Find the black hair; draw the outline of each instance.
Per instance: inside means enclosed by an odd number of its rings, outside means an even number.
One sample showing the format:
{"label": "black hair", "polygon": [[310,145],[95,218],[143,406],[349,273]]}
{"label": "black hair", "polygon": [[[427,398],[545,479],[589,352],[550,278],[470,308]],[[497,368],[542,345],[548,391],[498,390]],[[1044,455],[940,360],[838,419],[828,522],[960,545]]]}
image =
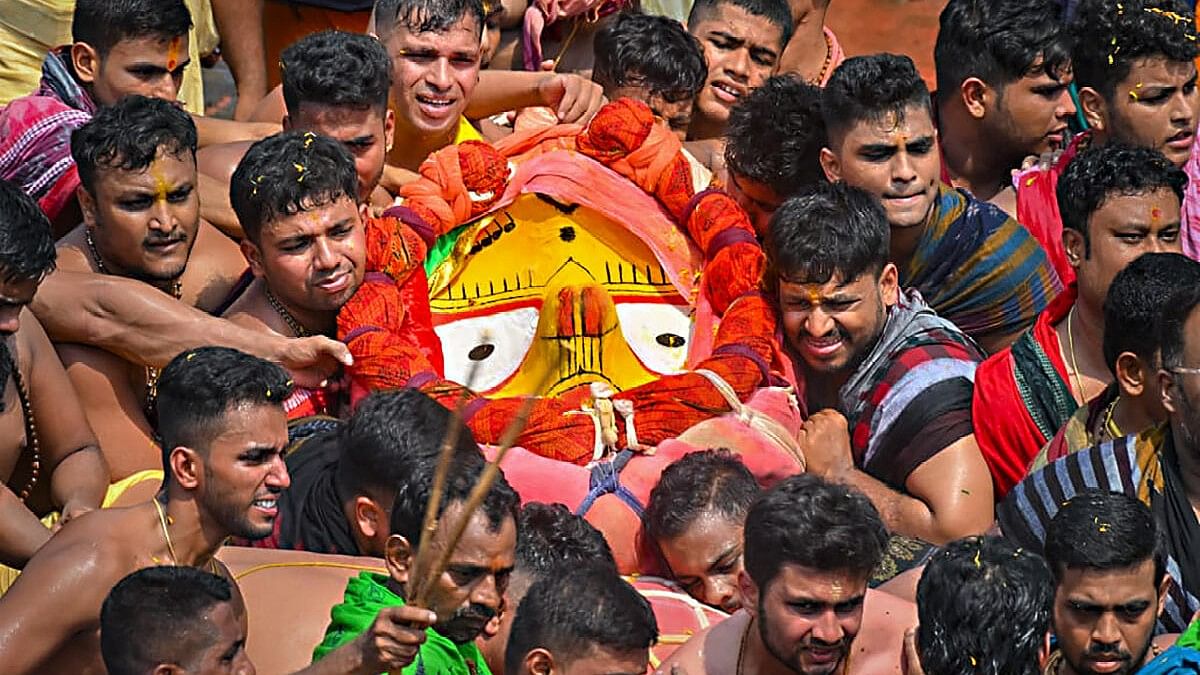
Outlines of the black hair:
{"label": "black hair", "polygon": [[592,78],[608,91],[624,86],[647,87],[652,95],[658,95],[671,103],[696,97],[707,79],[707,68],[701,46],[695,37],[688,33],[679,22],[665,17],[627,11],[619,14],[597,33],[594,40],[594,62]]}
{"label": "black hair", "polygon": [[1128,76],[1134,62],[1145,58],[1164,57],[1169,61],[1192,62],[1200,52],[1196,40],[1196,24],[1189,4],[1180,0],[1085,0],[1079,4],[1071,31],[1076,37],[1073,53],[1074,76],[1077,86],[1094,88],[1104,99],[1111,101],[1116,94],[1116,86]]}
{"label": "black hair", "polygon": [[826,180],[819,159],[820,151],[827,143],[825,123],[822,114],[821,89],[787,75],[772,77],[739,101],[731,110],[726,129],[725,160],[730,172],[768,186],[779,198],[786,198],[802,186]]}
{"label": "black hair", "polygon": [[231,348],[210,346],[183,352],[173,358],[161,372],[157,385],[156,409],[165,471],[170,476],[168,457],[173,449],[181,446],[205,451],[209,442],[223,431],[221,423],[227,413],[240,406],[281,406],[291,392],[293,384],[287,373],[278,365]]}
{"label": "black hair", "polygon": [[1090,236],[1088,223],[1093,213],[1103,206],[1106,199],[1115,195],[1135,195],[1161,189],[1171,189],[1182,201],[1187,175],[1156,150],[1113,143],[1107,143],[1099,147],[1093,146],[1080,151],[1066,167],[1058,181],[1056,192],[1063,227],[1081,233],[1084,242],[1085,256],[1090,255]]}
{"label": "black hair", "polygon": [[761,491],[756,479],[737,454],[725,448],[717,448],[689,453],[671,464],[662,473],[658,482],[651,491],[642,519],[642,525],[646,534],[655,541],[673,539],[681,535],[705,512],[714,512],[739,524],[743,523],[750,507]]}
{"label": "black hair", "polygon": [[260,240],[262,227],[273,220],[332,203],[343,198],[358,200],[358,178],[353,157],[341,142],[310,132],[290,131],[274,135],[253,144],[239,163],[230,180],[230,197],[232,206],[247,237],[257,244]]}
{"label": "black hair", "polygon": [[751,507],[745,522],[744,547],[744,568],[762,594],[784,565],[789,564],[825,571],[845,571],[866,579],[882,559],[889,536],[878,512],[864,494],[848,486],[827,482],[811,473],[788,478],[762,494]]}
{"label": "black hair", "polygon": [[1001,93],[1007,85],[1035,72],[1034,67],[1057,81],[1071,66],[1071,35],[1064,24],[1061,3],[1042,0],[950,0],[941,13],[934,53],[938,98],[945,101],[957,95],[962,84],[967,78],[976,77]]}
{"label": "black hair", "polygon": [[1158,322],[1173,291],[1189,286],[1200,285],[1200,264],[1178,253],[1145,253],[1120,271],[1113,279],[1104,302],[1104,319],[1103,354],[1111,372],[1116,375],[1116,360],[1121,353],[1132,352],[1155,372],[1155,357],[1159,349]]}
{"label": "black hair", "polygon": [[959,675],[966,672],[984,675],[1040,675],[1039,654],[1050,626],[1054,587],[1049,567],[1040,556],[999,537],[969,537],[949,543],[928,562],[917,587],[918,625],[916,638],[921,665],[927,675]]}
{"label": "black hair", "polygon": [[1200,303],[1200,285],[1191,285],[1172,294],[1165,304],[1158,328],[1162,367],[1168,370],[1182,367],[1196,367],[1196,363],[1188,366],[1183,363],[1186,334],[1185,327],[1186,322]]}
{"label": "black hair", "polygon": [[[390,520],[390,533],[404,536],[413,551],[419,550],[423,534],[422,525],[438,461],[438,456],[414,456],[409,463],[409,474],[397,484]],[[498,532],[509,517],[516,523],[518,517],[519,497],[501,473],[487,492],[477,513],[486,516],[490,532]],[[465,502],[484,470],[484,461],[470,461],[452,463],[447,476],[438,510],[439,519],[451,504]],[[468,455],[461,453],[455,459]]]}
{"label": "black hair", "polygon": [[658,626],[650,603],[628,583],[609,569],[585,566],[562,574],[549,575],[535,582],[517,608],[505,654],[505,671],[511,673],[522,672],[521,665],[529,651],[540,648],[551,652],[558,668],[568,668],[573,660],[590,655],[595,648],[621,654],[640,653],[647,654],[658,638]]}
{"label": "black hair", "polygon": [[90,121],[71,133],[71,154],[77,166],[81,184],[93,195],[97,168],[137,171],[147,169],[161,152],[180,159],[190,157],[194,164],[198,138],[195,123],[187,113],[167,100],[128,94],[112,106],[101,107]]}
{"label": "black hair", "polygon": [[893,114],[897,122],[903,121],[909,108],[917,108],[932,116],[929,91],[909,56],[881,53],[868,56],[849,57],[834,70],[822,92],[822,111],[826,128],[830,136],[839,136],[857,124],[864,122],[878,122]]}
{"label": "black hair", "polygon": [[35,200],[13,183],[0,179],[0,279],[7,283],[35,280],[39,280],[56,267],[56,251],[49,221]]}
{"label": "black hair", "polygon": [[397,25],[403,25],[412,33],[435,32],[444,32],[466,17],[474,18],[478,32],[482,30],[486,18],[482,0],[377,0],[374,5],[375,17],[375,32],[384,42]]}
{"label": "black hair", "polygon": [[783,49],[789,43],[794,31],[794,25],[789,2],[785,0],[694,0],[687,21],[687,26],[691,29],[710,15],[722,4],[729,4],[739,8],[751,15],[761,17],[780,28],[781,32],[780,51],[780,57]]}
{"label": "black hair", "polygon": [[217,635],[216,628],[203,618],[214,606],[232,601],[232,587],[226,579],[189,566],[159,566],[140,569],[123,578],[109,592],[100,610],[100,648],[105,667],[111,675],[142,675],[162,664],[185,664],[211,646]]}
{"label": "black hair", "polygon": [[1091,490],[1079,494],[1066,501],[1052,519],[1047,529],[1044,553],[1056,582],[1060,582],[1067,569],[1077,569],[1106,571],[1128,569],[1150,560],[1155,562],[1154,584],[1156,589],[1166,574],[1166,563],[1161,535],[1154,515],[1150,508],[1137,499],[1121,493]]}
{"label": "black hair", "polygon": [[612,550],[601,532],[581,516],[573,514],[565,505],[532,502],[524,505],[519,513],[515,570],[539,578],[552,572],[570,567],[591,566],[609,570],[617,575],[617,566]]}
{"label": "black hair", "polygon": [[392,63],[385,48],[375,39],[366,35],[336,30],[327,30],[307,36],[287,47],[281,54],[280,61],[283,94],[288,114],[294,116],[298,114],[302,104],[307,103],[375,110],[381,113],[386,112],[393,73]]}
{"label": "black hair", "polygon": [[168,40],[172,38],[186,36],[193,25],[192,19],[184,0],[76,0],[71,29],[73,42],[86,43],[96,50],[103,59],[118,42],[130,39],[153,38]]}
{"label": "black hair", "polygon": [[[418,389],[403,388],[374,392],[362,400],[341,432],[340,444],[341,452],[335,476],[336,483],[343,498],[366,494],[386,505],[392,502],[398,485],[408,479],[415,458],[436,460],[451,420],[451,412]],[[455,463],[481,465],[484,461],[470,429],[463,425],[459,432],[455,450]]]}
{"label": "black hair", "polygon": [[769,286],[781,278],[800,279],[806,282],[824,284],[837,275],[847,283],[866,273],[878,274],[889,260],[890,230],[885,212],[877,199],[859,188],[838,182],[810,184],[783,203],[771,218],[764,247],[766,251],[769,268],[766,277]]}

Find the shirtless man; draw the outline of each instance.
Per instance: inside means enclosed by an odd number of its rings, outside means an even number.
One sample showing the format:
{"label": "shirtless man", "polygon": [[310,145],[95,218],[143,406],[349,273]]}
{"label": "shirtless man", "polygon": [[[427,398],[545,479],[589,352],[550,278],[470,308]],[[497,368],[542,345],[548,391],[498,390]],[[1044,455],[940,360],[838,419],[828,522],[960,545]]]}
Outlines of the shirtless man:
{"label": "shirtless man", "polygon": [[778,71],[780,57],[793,32],[791,13],[786,0],[696,0],[687,21],[689,32],[700,41],[708,69],[707,78],[697,97],[689,128],[687,149],[703,164],[719,176],[724,174],[724,134],[731,110],[736,103]]}
{"label": "shirtless man", "polygon": [[[0,394],[0,562],[21,568],[52,534],[23,503],[34,483],[49,476],[54,504],[61,509],[63,522],[99,507],[107,486],[108,472],[94,436],[85,419],[83,411],[51,344],[36,319],[26,310],[43,276],[55,265],[55,253],[47,219],[34,200],[13,184],[0,180]],[[21,454],[31,450],[41,470],[32,475],[13,475]],[[3,484],[15,480],[11,488]]]}
{"label": "shirtless man", "polygon": [[8,673],[102,673],[99,633],[100,607],[109,590],[130,572],[156,565],[185,565],[214,572],[228,579],[228,572],[212,557],[231,534],[252,539],[272,532],[276,497],[290,482],[281,454],[288,441],[282,403],[291,389],[286,372],[275,365],[227,348],[204,348],[179,355],[163,370],[159,385],[160,430],[163,442],[164,490],[155,500],[134,506],[97,511],[72,522],[38,551],[9,592],[0,601],[0,660]]}
{"label": "shirtless man", "polygon": [[[341,143],[312,133],[285,132],[254,144],[232,177],[232,201],[246,235],[240,246],[256,279],[224,315],[233,322],[257,331],[295,337],[318,334],[335,335],[338,310],[353,296],[363,281],[366,262],[365,232],[357,201],[359,183],[353,159]],[[286,404],[290,417],[336,413],[335,401],[322,390],[304,390]],[[291,212],[296,203],[302,208]]]}
{"label": "shirtless man", "polygon": [[[71,148],[82,177],[78,195],[85,221],[59,242],[59,266],[67,271],[123,276],[141,280],[186,304],[208,311],[216,310],[233,288],[245,267],[235,243],[199,219],[195,161],[196,130],[187,114],[163,100],[132,96],[99,111],[93,120],[74,133]],[[153,441],[152,411],[155,371],[94,347],[59,343],[59,351],[108,459],[112,478],[118,480],[141,470],[159,467],[159,455]]]}
{"label": "shirtless man", "polygon": [[[821,675],[844,672],[869,674],[900,673],[904,630],[916,622],[912,604],[888,601],[908,606],[903,610],[882,610],[865,601],[871,571],[883,556],[888,536],[877,511],[861,493],[844,486],[827,483],[811,474],[788,478],[756,500],[745,519],[745,569],[738,573],[738,587],[744,610],[698,634],[678,649],[660,670],[690,675],[735,673]],[[872,630],[870,619],[873,615],[883,620]]]}

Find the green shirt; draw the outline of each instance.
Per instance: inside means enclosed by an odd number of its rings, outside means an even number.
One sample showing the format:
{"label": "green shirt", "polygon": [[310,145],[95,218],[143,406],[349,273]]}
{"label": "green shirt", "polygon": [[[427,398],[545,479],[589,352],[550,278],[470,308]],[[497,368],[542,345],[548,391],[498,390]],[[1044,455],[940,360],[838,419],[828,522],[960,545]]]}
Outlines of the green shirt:
{"label": "green shirt", "polygon": [[[327,628],[323,641],[314,649],[313,662],[317,661],[335,649],[353,640],[370,628],[379,611],[387,607],[405,605],[404,599],[392,592],[386,585],[388,578],[382,574],[363,572],[348,581],[343,602],[331,609],[331,622]],[[404,675],[492,675],[473,641],[459,646],[430,627],[426,632],[426,640],[421,647],[416,660],[400,672]]]}

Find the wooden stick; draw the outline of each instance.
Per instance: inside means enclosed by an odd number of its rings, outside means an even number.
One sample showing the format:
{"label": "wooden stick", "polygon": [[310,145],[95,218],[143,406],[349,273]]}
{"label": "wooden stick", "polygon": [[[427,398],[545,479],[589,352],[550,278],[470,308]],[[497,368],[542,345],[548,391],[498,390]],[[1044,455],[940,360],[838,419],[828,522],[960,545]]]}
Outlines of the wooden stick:
{"label": "wooden stick", "polygon": [[[481,362],[474,361],[468,373],[467,381],[455,405],[439,450],[439,457],[429,497],[426,506],[421,532],[421,542],[431,541],[436,534],[438,523],[438,514],[446,480],[462,430],[465,426],[463,414],[467,401],[475,383]],[[425,552],[429,547],[420,545],[415,553],[413,568],[414,579],[420,579],[420,572],[428,566],[432,552]],[[413,587],[409,593],[410,597],[421,590]]]}
{"label": "wooden stick", "polygon": [[[502,435],[500,448],[493,462],[488,463],[468,497],[459,520],[451,531],[451,535],[438,557],[434,566],[424,575],[412,602],[414,606],[423,607],[427,600],[428,592],[444,572],[454,551],[462,537],[474,513],[479,507],[499,476],[501,463],[527,424],[533,406],[539,398],[535,395],[527,398],[522,404],[513,420]],[[422,540],[422,547],[431,546],[432,540]],[[539,392],[545,387],[539,387]]]}

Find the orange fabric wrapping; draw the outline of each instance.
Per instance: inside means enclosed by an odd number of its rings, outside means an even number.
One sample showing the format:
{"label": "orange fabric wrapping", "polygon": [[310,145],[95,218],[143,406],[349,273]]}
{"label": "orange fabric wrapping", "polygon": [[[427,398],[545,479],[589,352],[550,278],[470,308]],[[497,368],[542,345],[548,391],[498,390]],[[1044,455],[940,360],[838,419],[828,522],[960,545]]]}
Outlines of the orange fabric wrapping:
{"label": "orange fabric wrapping", "polygon": [[420,167],[421,178],[404,186],[400,192],[405,205],[427,222],[440,235],[485,213],[502,194],[507,183],[508,173],[507,159],[489,144],[478,141],[466,141],[460,144],[447,146],[431,155]]}

